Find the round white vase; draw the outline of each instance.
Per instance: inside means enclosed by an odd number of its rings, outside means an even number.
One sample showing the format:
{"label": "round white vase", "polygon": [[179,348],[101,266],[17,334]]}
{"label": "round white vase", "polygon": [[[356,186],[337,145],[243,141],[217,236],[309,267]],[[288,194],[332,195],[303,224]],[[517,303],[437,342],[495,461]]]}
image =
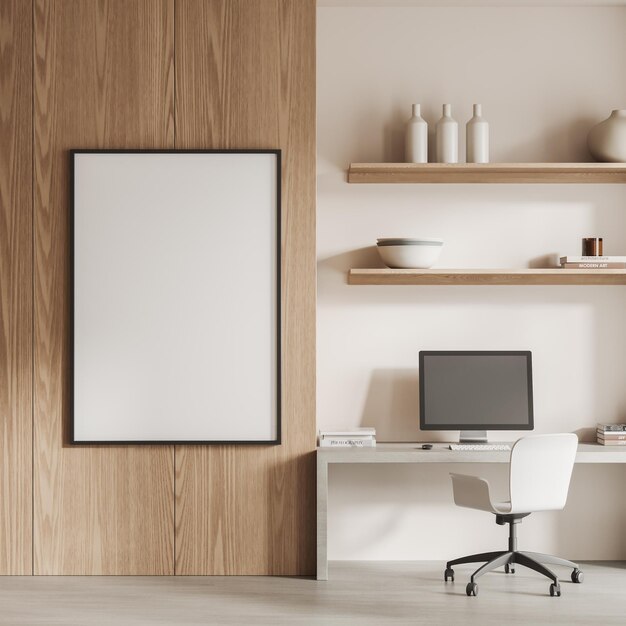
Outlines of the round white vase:
{"label": "round white vase", "polygon": [[613,110],[610,116],[605,120],[592,128],[588,136],[588,147],[594,159],[601,162],[626,162],[626,110]]}
{"label": "round white vase", "polygon": [[405,145],[406,157],[406,162],[411,163],[427,163],[428,159],[428,153],[427,149],[428,139],[428,127],[426,121],[421,117],[419,104],[412,104],[412,116],[408,121],[406,127]]}
{"label": "round white vase", "polygon": [[451,104],[443,104],[443,115],[437,123],[436,128],[436,162],[441,163],[458,163],[458,123],[451,117]]}

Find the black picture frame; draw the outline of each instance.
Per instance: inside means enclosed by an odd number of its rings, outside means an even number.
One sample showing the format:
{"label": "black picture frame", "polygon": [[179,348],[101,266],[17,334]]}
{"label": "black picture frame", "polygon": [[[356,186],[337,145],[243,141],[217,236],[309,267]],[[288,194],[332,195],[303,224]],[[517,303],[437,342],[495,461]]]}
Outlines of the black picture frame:
{"label": "black picture frame", "polygon": [[[282,444],[282,301],[282,257],[281,253],[282,243],[282,150],[276,148],[258,149],[104,149],[77,148],[69,150],[70,175],[69,238],[70,296],[70,362],[69,371],[71,406],[70,415],[69,443],[74,446],[96,446],[109,445],[113,446],[200,445],[214,446],[218,445],[273,446]],[[273,154],[276,158],[276,319],[276,405],[275,439],[265,440],[80,440],[75,437],[74,392],[74,358],[75,344],[74,321],[75,285],[75,157],[80,154]]]}

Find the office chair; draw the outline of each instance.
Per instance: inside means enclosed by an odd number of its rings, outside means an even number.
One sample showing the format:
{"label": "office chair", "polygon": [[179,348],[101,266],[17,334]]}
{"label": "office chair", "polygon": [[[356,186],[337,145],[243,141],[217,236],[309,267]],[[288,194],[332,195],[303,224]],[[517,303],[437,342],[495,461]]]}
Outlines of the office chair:
{"label": "office chair", "polygon": [[509,524],[508,550],[476,554],[449,561],[444,574],[444,581],[454,581],[454,571],[451,567],[456,564],[486,562],[473,573],[466,589],[467,596],[475,596],[479,593],[476,578],[503,565],[507,574],[514,573],[516,563],[540,573],[552,580],[549,591],[551,596],[561,596],[561,591],[558,578],[546,565],[560,565],[572,568],[571,579],[573,583],[583,583],[583,573],[576,563],[553,556],[517,550],[516,527],[524,517],[535,511],[560,510],[565,506],[578,443],[577,436],[572,434],[531,435],[520,439],[513,445],[510,458],[509,501],[495,502],[491,499],[489,483],[480,477],[452,473],[454,501],[459,506],[495,513],[497,525]]}

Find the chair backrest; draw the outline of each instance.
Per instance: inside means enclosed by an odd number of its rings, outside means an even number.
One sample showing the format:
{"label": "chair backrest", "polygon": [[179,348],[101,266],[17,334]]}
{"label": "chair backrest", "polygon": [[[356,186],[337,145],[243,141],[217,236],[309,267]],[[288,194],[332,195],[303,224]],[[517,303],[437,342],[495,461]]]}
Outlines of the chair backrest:
{"label": "chair backrest", "polygon": [[510,486],[511,512],[527,512],[562,509],[565,505],[577,449],[578,439],[574,433],[535,435],[519,439],[512,448],[510,463]]}

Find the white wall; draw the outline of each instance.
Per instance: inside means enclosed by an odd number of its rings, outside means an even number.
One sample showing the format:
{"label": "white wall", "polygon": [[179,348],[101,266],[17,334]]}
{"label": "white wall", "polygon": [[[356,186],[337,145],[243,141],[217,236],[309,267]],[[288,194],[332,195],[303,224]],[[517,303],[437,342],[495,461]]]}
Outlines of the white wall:
{"label": "white wall", "polygon": [[[427,121],[434,127],[443,103],[451,103],[461,130],[460,150],[464,156],[464,127],[474,102],[480,102],[491,127],[492,161],[589,161],[585,146],[587,129],[615,108],[626,108],[626,8],[532,8],[320,7],[318,15],[318,427],[376,426],[380,441],[424,441],[454,437],[457,433],[420,433],[417,423],[417,354],[420,349],[529,349],[533,351],[536,432],[574,431],[590,439],[596,422],[626,419],[626,290],[619,287],[400,287],[347,286],[346,273],[350,267],[381,267],[373,245],[379,236],[441,237],[446,241],[439,267],[525,267],[544,264],[548,255],[579,253],[581,236],[604,236],[607,254],[626,254],[626,187],[618,185],[347,185],[344,172],[350,162],[403,161],[403,126],[413,102],[420,102]],[[505,532],[485,515],[453,507],[447,467],[354,467],[332,468],[330,480],[329,555],[331,559],[439,559],[505,544]],[[529,548],[566,554],[574,558],[625,558],[626,542],[620,530],[626,517],[626,467],[577,467],[566,512],[539,514],[524,522],[520,541]],[[503,468],[475,466],[462,469],[487,475],[503,485]],[[504,433],[491,433],[492,439],[510,437]]]}

